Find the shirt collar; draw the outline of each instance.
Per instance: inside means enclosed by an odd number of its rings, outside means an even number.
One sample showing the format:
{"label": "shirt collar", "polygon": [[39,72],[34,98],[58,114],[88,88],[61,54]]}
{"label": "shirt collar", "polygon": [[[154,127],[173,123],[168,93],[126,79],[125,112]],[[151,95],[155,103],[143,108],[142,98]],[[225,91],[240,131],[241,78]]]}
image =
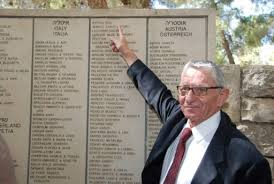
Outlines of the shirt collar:
{"label": "shirt collar", "polygon": [[[205,140],[208,138],[212,138],[218,127],[221,119],[221,116],[220,111],[218,111],[206,120],[202,122],[198,125],[192,128],[191,127],[193,138],[194,136],[194,141],[198,143],[199,142],[204,139]],[[185,126],[185,128],[190,127],[189,120],[188,120]]]}

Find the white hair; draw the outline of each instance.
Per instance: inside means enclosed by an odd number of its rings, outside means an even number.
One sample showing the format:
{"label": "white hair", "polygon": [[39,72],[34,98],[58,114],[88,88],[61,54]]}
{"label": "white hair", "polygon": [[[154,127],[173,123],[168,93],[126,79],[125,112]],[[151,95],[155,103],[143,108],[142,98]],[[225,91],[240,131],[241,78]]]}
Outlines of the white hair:
{"label": "white hair", "polygon": [[219,66],[214,63],[214,62],[207,60],[191,60],[184,66],[182,74],[183,74],[190,68],[192,68],[198,70],[205,70],[209,71],[212,75],[212,76],[215,81],[217,86],[220,87],[225,87],[225,82],[224,75],[222,71],[219,67]]}

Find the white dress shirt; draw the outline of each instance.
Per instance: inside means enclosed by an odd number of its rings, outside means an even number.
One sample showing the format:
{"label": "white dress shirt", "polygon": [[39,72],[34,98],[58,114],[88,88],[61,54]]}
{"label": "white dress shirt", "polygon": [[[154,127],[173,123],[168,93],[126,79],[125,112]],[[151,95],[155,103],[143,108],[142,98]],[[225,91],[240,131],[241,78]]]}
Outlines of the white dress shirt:
{"label": "white dress shirt", "polygon": [[[221,116],[219,111],[213,115],[208,119],[204,121],[195,127],[191,128],[192,132],[192,136],[187,140],[185,150],[184,156],[182,160],[178,175],[177,177],[176,184],[190,184],[203,157],[219,125]],[[161,175],[160,184],[163,184],[165,178],[171,165],[175,155],[177,147],[180,138],[179,134],[174,141],[169,147],[165,156],[162,169]],[[190,128],[189,121],[185,124],[184,128]]]}

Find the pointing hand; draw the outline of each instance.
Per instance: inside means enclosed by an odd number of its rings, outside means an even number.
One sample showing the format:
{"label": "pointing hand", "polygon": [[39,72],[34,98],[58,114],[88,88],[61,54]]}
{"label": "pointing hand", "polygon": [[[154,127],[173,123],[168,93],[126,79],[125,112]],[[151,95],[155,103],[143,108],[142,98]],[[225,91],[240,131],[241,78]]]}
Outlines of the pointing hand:
{"label": "pointing hand", "polygon": [[119,39],[111,38],[111,43],[110,45],[113,52],[119,52],[122,58],[126,61],[129,66],[134,63],[137,59],[137,58],[134,52],[129,48],[128,43],[122,31],[121,26],[118,26],[119,35]]}

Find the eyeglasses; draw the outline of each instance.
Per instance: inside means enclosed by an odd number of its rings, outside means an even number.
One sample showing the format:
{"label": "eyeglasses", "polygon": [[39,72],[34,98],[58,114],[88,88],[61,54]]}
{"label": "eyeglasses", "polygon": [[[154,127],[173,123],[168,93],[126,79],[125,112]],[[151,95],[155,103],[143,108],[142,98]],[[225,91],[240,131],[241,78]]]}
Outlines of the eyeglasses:
{"label": "eyeglasses", "polygon": [[197,96],[203,96],[207,95],[207,91],[210,89],[220,89],[224,88],[219,86],[213,87],[197,87],[181,86],[177,86],[177,90],[180,96],[186,96],[190,90],[191,90],[194,95]]}

